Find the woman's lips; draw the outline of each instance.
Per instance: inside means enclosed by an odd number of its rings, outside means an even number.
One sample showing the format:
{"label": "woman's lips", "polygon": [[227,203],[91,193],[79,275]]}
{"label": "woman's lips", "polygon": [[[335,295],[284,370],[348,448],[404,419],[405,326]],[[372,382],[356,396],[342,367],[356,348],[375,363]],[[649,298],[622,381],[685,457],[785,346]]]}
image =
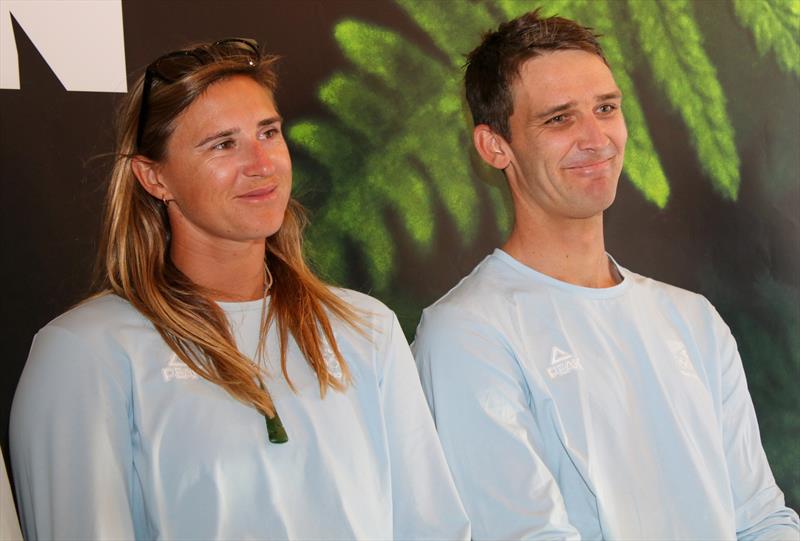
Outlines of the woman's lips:
{"label": "woman's lips", "polygon": [[253,201],[255,202],[275,199],[277,196],[277,185],[270,186],[254,189],[236,197],[248,201]]}

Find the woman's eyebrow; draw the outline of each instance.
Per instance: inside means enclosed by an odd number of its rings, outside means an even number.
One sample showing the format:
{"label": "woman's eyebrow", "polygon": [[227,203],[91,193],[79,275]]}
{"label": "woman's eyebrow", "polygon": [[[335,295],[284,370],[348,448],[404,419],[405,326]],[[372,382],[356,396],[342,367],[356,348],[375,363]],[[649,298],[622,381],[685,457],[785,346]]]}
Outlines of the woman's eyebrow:
{"label": "woman's eyebrow", "polygon": [[194,147],[197,148],[203,146],[209,142],[216,139],[230,136],[241,131],[239,128],[234,128],[230,129],[224,130],[215,133],[206,137]]}

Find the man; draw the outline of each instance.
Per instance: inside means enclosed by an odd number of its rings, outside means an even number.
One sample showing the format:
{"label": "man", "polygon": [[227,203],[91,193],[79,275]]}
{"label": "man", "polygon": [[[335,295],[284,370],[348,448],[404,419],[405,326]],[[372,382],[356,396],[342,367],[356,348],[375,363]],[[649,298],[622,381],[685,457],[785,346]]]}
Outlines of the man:
{"label": "man", "polygon": [[733,337],[712,306],[701,296],[642,277],[616,264],[604,251],[603,212],[613,202],[622,165],[627,134],[621,108],[622,97],[593,32],[563,18],[542,19],[535,11],[502,25],[469,55],[465,80],[467,97],[475,123],[473,142],[483,160],[506,174],[515,208],[515,224],[509,239],[443,298],[425,311],[414,343],[418,367],[455,480],[472,523],[474,539],[798,539],[798,514],[785,507],[761,446],[756,418]]}

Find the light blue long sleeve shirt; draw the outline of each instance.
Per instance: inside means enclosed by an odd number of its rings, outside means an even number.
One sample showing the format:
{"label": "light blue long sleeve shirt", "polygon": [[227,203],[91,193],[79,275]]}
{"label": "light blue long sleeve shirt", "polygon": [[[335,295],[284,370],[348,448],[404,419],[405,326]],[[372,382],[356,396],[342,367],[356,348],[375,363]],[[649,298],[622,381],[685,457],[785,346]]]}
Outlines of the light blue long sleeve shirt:
{"label": "light blue long sleeve shirt", "polygon": [[17,516],[16,509],[14,504],[8,476],[6,471],[5,460],[0,451],[0,540],[7,541],[21,541],[22,537]]}
{"label": "light blue long sleeve shirt", "polygon": [[[406,342],[394,315],[378,301],[354,292],[337,292],[366,316],[365,336],[333,320],[337,342],[355,381],[345,392],[330,391],[321,399],[316,376],[292,340],[288,354],[288,372],[297,392],[291,391],[281,371],[277,337],[271,329],[267,339],[267,384],[289,437],[288,444],[269,444],[264,417],[217,386],[199,377],[174,355],[148,321],[125,301],[110,294],[83,304],[50,323],[37,334],[15,396],[11,420],[11,454],[23,527],[27,539],[469,539],[469,525],[446,465]],[[220,303],[230,321],[242,353],[254,357],[261,317],[261,302]],[[334,375],[339,367],[329,350],[328,367]]]}
{"label": "light blue long sleeve shirt", "polygon": [[619,268],[624,281],[608,289],[583,288],[555,280],[520,263],[498,249],[452,290],[424,313],[413,348],[423,384],[449,464],[472,525],[473,539],[798,539],[798,515],[785,506],[762,449],[757,422],[734,339],[712,306],[702,297]]}

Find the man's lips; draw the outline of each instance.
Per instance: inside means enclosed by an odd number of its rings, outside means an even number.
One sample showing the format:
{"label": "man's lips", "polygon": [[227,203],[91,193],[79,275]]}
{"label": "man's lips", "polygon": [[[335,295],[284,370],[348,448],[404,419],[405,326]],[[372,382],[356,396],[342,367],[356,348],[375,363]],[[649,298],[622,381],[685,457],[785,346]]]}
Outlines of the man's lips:
{"label": "man's lips", "polygon": [[588,162],[573,164],[563,167],[567,171],[581,175],[591,175],[605,170],[611,166],[611,162],[616,157],[614,155],[607,158]]}
{"label": "man's lips", "polygon": [[569,165],[564,167],[565,169],[569,169],[573,170],[578,169],[586,169],[599,168],[604,166],[610,162],[615,156],[612,156],[602,159],[589,162],[578,163]]}

